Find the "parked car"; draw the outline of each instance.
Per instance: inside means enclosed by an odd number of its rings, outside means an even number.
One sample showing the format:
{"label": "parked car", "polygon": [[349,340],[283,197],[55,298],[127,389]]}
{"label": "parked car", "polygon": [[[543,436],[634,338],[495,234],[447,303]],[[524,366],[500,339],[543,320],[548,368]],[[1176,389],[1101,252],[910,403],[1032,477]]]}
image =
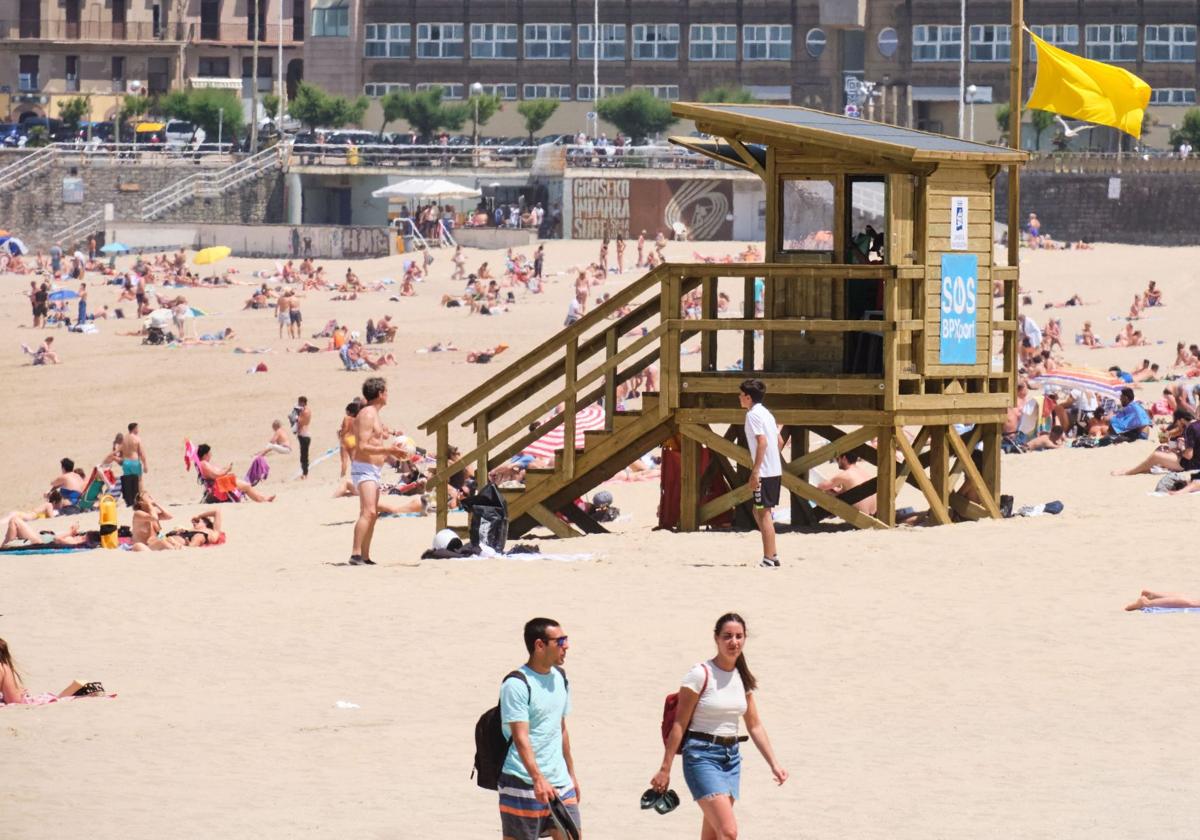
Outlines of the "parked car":
{"label": "parked car", "polygon": [[171,120],[166,123],[165,132],[166,144],[168,148],[179,149],[191,147],[197,139],[202,144],[207,139],[204,129],[188,121],[178,120]]}

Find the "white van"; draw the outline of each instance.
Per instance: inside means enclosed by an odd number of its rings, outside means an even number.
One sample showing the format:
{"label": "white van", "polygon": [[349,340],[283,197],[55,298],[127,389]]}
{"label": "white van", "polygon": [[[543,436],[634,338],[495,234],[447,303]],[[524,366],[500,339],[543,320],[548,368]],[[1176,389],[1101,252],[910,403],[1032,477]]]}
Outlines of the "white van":
{"label": "white van", "polygon": [[189,148],[197,141],[201,144],[205,143],[206,135],[204,129],[194,125],[190,122],[181,120],[169,120],[165,126],[166,144],[168,148],[182,149]]}

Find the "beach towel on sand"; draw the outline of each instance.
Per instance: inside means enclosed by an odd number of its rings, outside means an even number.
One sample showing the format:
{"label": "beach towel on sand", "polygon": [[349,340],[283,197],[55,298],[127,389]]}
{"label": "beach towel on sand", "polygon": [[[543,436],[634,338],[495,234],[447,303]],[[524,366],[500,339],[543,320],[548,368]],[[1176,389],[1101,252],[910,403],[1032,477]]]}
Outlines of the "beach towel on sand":
{"label": "beach towel on sand", "polygon": [[1200,607],[1158,607],[1150,606],[1142,609],[1141,612],[1152,613],[1195,613],[1200,612]]}

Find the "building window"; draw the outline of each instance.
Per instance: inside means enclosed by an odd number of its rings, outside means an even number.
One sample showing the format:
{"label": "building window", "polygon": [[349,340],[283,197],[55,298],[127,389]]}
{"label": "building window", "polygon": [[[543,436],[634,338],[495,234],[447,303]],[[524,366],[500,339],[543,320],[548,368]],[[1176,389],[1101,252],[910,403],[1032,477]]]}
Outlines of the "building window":
{"label": "building window", "polygon": [[465,84],[455,83],[433,82],[435,83],[417,83],[416,88],[417,92],[428,90],[436,87],[442,89],[442,100],[460,100],[464,99]]}
{"label": "building window", "polygon": [[969,29],[970,40],[969,59],[974,62],[989,62],[1008,61],[1010,57],[1010,25],[972,25]]}
{"label": "building window", "polygon": [[39,55],[20,55],[19,60],[19,77],[18,82],[19,90],[27,92],[39,90]]}
{"label": "building window", "polygon": [[826,35],[822,29],[818,28],[813,28],[808,31],[805,41],[806,50],[812,58],[819,58],[823,52],[827,42]]}
{"label": "building window", "polygon": [[65,57],[65,90],[68,92],[79,92],[79,57],[76,55],[69,55]]}
{"label": "building window", "polygon": [[1196,58],[1196,25],[1147,25],[1145,29],[1144,44],[1144,57],[1146,61],[1161,62],[1194,62]]}
{"label": "building window", "polygon": [[421,58],[460,58],[464,57],[463,46],[464,25],[459,23],[423,23],[417,25],[417,55]]}
{"label": "building window", "polygon": [[668,100],[679,100],[679,85],[635,85],[633,89],[647,91],[657,98]]}
{"label": "building window", "polygon": [[170,59],[165,57],[150,57],[147,63],[147,94],[152,95],[160,95],[168,92],[170,80]]}
{"label": "building window", "polygon": [[546,24],[536,23],[524,25],[524,58],[529,59],[548,59],[569,60],[571,55],[571,24]]}
{"label": "building window", "polygon": [[377,23],[365,25],[364,56],[370,58],[397,58],[406,59],[411,57],[411,23]]}
{"label": "building window", "polygon": [[364,85],[364,94],[373,98],[380,98],[390,93],[398,91],[408,91],[410,87],[408,84],[400,83],[389,83],[368,83]]}
{"label": "building window", "polygon": [[220,0],[201,0],[200,7],[200,40],[220,40]]}
{"label": "building window", "polygon": [[343,4],[314,8],[312,14],[312,37],[349,37],[349,7]]}
{"label": "building window", "polygon": [[737,56],[737,25],[725,25],[691,25],[689,32],[689,59],[699,61],[734,61]]}
{"label": "building window", "polygon": [[891,58],[896,54],[899,44],[898,33],[893,27],[887,27],[879,31],[877,38],[877,47],[881,55],[885,58]]}
{"label": "building window", "polygon": [[678,24],[633,25],[633,60],[652,60],[669,61],[678,59],[680,30]]}
{"label": "building window", "polygon": [[[600,53],[599,60],[610,61],[623,61],[626,57],[626,28],[624,24],[601,24],[599,31]],[[594,54],[595,40],[592,24],[580,24],[578,28],[578,58],[591,60]]]}
{"label": "building window", "polygon": [[[1045,25],[1033,25],[1029,27],[1032,33],[1050,45],[1075,53],[1079,53],[1079,26],[1074,24],[1047,24]],[[1037,51],[1036,46],[1031,50],[1030,60],[1037,62]]]}
{"label": "building window", "polygon": [[745,25],[743,29],[743,60],[791,60],[792,29],[791,25]]}
{"label": "building window", "polygon": [[834,182],[828,180],[810,179],[789,179],[782,182],[781,198],[783,249],[789,251],[833,251],[834,212],[835,198]]}
{"label": "building window", "polygon": [[229,57],[200,57],[198,61],[198,76],[205,78],[230,78],[230,61]]}
{"label": "building window", "polygon": [[571,97],[571,86],[564,84],[524,84],[522,99],[528,100],[535,99],[549,99],[569,101]]}
{"label": "building window", "polygon": [[508,24],[485,23],[487,24],[471,24],[471,59],[515,59],[517,55],[517,24]]}
{"label": "building window", "polygon": [[1155,105],[1165,105],[1188,106],[1196,104],[1196,88],[1157,88],[1152,90],[1150,104]]}
{"label": "building window", "polygon": [[493,96],[497,96],[503,100],[514,100],[518,99],[518,85],[514,83],[503,83],[497,84],[483,83],[482,86],[484,95]]}
{"label": "building window", "polygon": [[961,52],[961,27],[942,25],[915,25],[913,29],[913,61],[944,61],[959,60]]}
{"label": "building window", "polygon": [[590,102],[597,98],[602,99],[608,97],[620,95],[624,93],[625,89],[623,85],[599,85],[599,97],[593,97],[593,85],[589,84],[578,84],[576,90],[576,100],[584,102]]}
{"label": "building window", "polygon": [[1086,48],[1085,56],[1090,59],[1108,62],[1136,62],[1137,44],[1137,25],[1087,25],[1085,29]]}
{"label": "building window", "polygon": [[121,89],[114,86],[114,92],[120,92],[124,90],[123,86],[125,78],[125,58],[122,56],[114,56],[112,59],[112,73],[111,77],[114,82],[120,82],[122,85]]}

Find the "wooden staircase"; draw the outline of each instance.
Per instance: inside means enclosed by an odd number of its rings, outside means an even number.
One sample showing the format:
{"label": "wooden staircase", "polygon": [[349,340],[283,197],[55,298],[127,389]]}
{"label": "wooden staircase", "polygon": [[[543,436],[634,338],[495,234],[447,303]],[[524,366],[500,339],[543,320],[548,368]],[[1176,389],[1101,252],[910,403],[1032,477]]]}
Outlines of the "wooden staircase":
{"label": "wooden staircase", "polygon": [[[613,430],[585,431],[585,447],[573,451],[574,474],[567,473],[565,450],[558,452],[553,468],[527,469],[524,489],[502,489],[509,507],[510,529],[518,535],[539,524],[548,528],[558,536],[573,536],[572,524],[586,533],[602,533],[607,530],[572,504],[574,500],[615,475],[646,452],[664,442],[672,433],[670,418],[660,415],[658,394],[651,392],[642,394],[642,409],[614,412]],[[562,511],[569,524],[553,514]]]}

